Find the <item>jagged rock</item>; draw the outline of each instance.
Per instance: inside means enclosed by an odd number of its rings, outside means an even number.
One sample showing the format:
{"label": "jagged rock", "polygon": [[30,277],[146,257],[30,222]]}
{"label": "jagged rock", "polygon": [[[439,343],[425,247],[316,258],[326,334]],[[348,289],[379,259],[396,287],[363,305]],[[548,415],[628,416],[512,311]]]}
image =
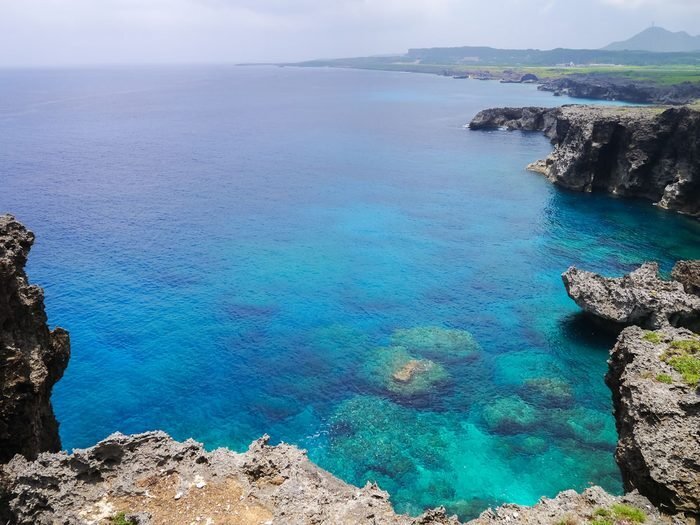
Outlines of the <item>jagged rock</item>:
{"label": "jagged rock", "polygon": [[507,108],[501,108],[487,109],[479,112],[469,124],[469,128],[473,130],[492,129],[502,129],[528,131],[543,131],[547,134],[551,134],[552,129],[556,123],[557,113],[557,108],[526,107],[518,108],[509,107]]}
{"label": "jagged rock", "polygon": [[[645,498],[636,493],[628,494],[622,497],[616,497],[609,494],[599,487],[592,487],[579,494],[572,490],[562,492],[552,499],[548,498],[543,498],[535,505],[531,507],[509,504],[483,512],[477,519],[470,521],[468,525],[493,525],[506,523],[516,525],[547,525],[564,524],[569,525],[590,523],[607,511],[612,515],[617,505],[623,505],[641,510],[645,515],[645,523],[651,524],[672,523],[687,523],[681,518],[673,520],[660,514]],[[628,521],[615,521],[615,523],[632,523]],[[614,523],[609,520],[604,523]]]}
{"label": "jagged rock", "polygon": [[29,284],[24,269],[35,235],[9,215],[0,216],[0,463],[8,461],[17,453],[34,459],[39,452],[60,450],[58,427],[49,399],[54,383],[60,379],[67,365],[70,350],[68,333],[60,328],[49,331],[43,301],[43,290],[37,286]]}
{"label": "jagged rock", "polygon": [[191,440],[181,443],[173,440],[162,431],[130,436],[115,434],[91,448],[67,453],[43,453],[34,463],[18,455],[0,471],[5,483],[11,522],[19,525],[64,523],[73,525],[109,523],[109,519],[119,513],[139,516],[139,523],[155,523],[226,522],[227,518],[239,520],[230,523],[265,523],[291,525],[324,524],[458,525],[457,519],[448,517],[442,509],[432,510],[417,518],[395,514],[388,500],[388,494],[372,484],[359,488],[348,485],[310,462],[303,451],[288,445],[269,446],[267,435],[252,444],[246,453],[239,454],[223,448],[208,453],[201,445]]}
{"label": "jagged rock", "polygon": [[696,295],[700,295],[700,260],[685,260],[676,262],[672,271],[672,278],[677,281],[683,284],[685,291]]}
{"label": "jagged rock", "polygon": [[697,341],[698,356],[700,360],[700,337],[687,330],[667,327],[657,332],[646,332],[638,327],[629,327],[621,333],[611,355],[606,381],[612,391],[619,438],[616,455],[627,490],[636,489],[656,505],[672,511],[684,511],[700,514],[700,396],[696,385],[690,385],[672,364],[675,347],[688,346],[687,341]]}
{"label": "jagged rock", "polygon": [[528,168],[543,174],[552,182],[569,189],[588,192],[596,191],[651,200],[661,207],[700,217],[700,112],[687,107],[666,109],[657,107],[604,107],[567,105],[560,108],[500,108],[484,110],[477,115],[470,125],[470,129],[487,129],[502,128],[544,131],[554,145],[554,149],[547,159],[532,163]]}
{"label": "jagged rock", "polygon": [[659,278],[657,263],[645,263],[640,268],[621,278],[606,278],[594,273],[571,267],[562,276],[564,284],[569,295],[582,309],[601,318],[619,323],[632,324],[654,329],[669,325],[678,326],[693,323],[700,317],[700,298],[685,292],[682,284],[675,281],[666,281]]}

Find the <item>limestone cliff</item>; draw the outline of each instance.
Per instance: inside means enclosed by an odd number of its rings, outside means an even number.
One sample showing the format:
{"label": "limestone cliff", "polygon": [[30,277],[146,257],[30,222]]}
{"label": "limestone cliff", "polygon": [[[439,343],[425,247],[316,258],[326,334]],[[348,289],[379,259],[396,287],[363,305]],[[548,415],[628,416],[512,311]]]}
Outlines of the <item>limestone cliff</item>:
{"label": "limestone cliff", "polygon": [[63,374],[69,358],[69,340],[67,332],[59,328],[49,330],[43,302],[43,291],[37,286],[29,284],[24,269],[35,236],[10,215],[0,216],[0,463],[8,462],[16,453],[33,459],[41,451],[56,451],[60,449],[58,425],[54,416],[50,400],[51,391],[54,384]]}
{"label": "limestone cliff", "polygon": [[637,489],[662,509],[700,514],[700,398],[696,377],[687,374],[688,364],[695,354],[695,368],[700,375],[700,337],[687,330],[668,327],[656,332],[646,332],[637,326],[623,330],[611,354],[610,366],[606,381],[612,390],[619,438],[616,455],[627,490]]}
{"label": "limestone cliff", "polygon": [[473,130],[501,128],[545,132],[555,146],[548,158],[531,164],[528,168],[543,174],[551,181],[563,187],[578,191],[602,191],[617,195],[651,200],[659,206],[694,216],[700,216],[700,112],[687,108],[564,106],[558,108],[496,108],[482,111],[469,124]]}

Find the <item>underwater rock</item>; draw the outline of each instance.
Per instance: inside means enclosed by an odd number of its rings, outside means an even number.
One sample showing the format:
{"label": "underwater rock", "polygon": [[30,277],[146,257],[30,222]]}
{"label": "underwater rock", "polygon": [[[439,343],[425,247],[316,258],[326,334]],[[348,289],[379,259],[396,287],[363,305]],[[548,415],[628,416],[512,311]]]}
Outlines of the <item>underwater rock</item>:
{"label": "underwater rock", "polygon": [[374,351],[363,367],[363,374],[370,383],[380,388],[402,396],[413,396],[423,394],[434,390],[436,386],[445,383],[448,379],[448,375],[443,366],[427,359],[417,359],[408,353],[404,347],[394,347],[379,348]]}
{"label": "underwater rock", "polygon": [[492,431],[507,434],[519,433],[536,424],[538,419],[536,410],[530,405],[518,396],[510,396],[508,397],[500,398],[491,404],[487,405],[482,412],[482,416],[487,427]]}
{"label": "underwater rock", "polygon": [[438,427],[434,425],[419,412],[396,404],[388,400],[373,396],[356,396],[340,404],[331,419],[329,437],[330,442],[326,464],[338,462],[337,472],[347,470],[348,466],[354,465],[354,470],[350,478],[358,482],[368,478],[368,472],[378,472],[394,480],[407,480],[418,475],[418,466],[438,467],[441,463],[441,456],[449,444],[446,438],[441,435]]}
{"label": "underwater rock", "polygon": [[700,316],[700,297],[686,293],[681,283],[674,281],[666,281],[659,278],[657,263],[645,263],[640,268],[621,278],[606,278],[594,273],[571,267],[562,276],[563,282],[570,297],[585,311],[609,321],[626,324],[634,324],[644,327],[654,329],[669,325],[677,326],[683,324],[696,322]]}
{"label": "underwater rock", "polygon": [[9,215],[0,216],[0,463],[9,461],[16,453],[33,459],[42,451],[57,451],[61,447],[57,423],[51,406],[50,397],[53,386],[62,376],[68,362],[70,347],[68,332],[60,328],[49,330],[44,306],[42,289],[29,283],[24,269],[35,235]]}
{"label": "underwater rock", "polygon": [[569,383],[559,378],[543,377],[527,379],[520,390],[520,395],[529,402],[538,405],[546,407],[564,407],[570,405],[573,401],[573,394],[571,386]]}
{"label": "underwater rock", "polygon": [[10,523],[18,525],[65,523],[75,524],[106,523],[119,514],[138,514],[140,523],[147,525],[162,523],[229,523],[263,523],[293,525],[319,524],[458,525],[457,519],[448,517],[442,509],[431,510],[416,518],[394,513],[387,494],[372,483],[359,488],[347,484],[311,463],[303,451],[288,445],[269,446],[267,436],[253,443],[247,452],[240,454],[222,448],[209,453],[195,441],[177,442],[161,431],[129,436],[115,434],[91,448],[67,453],[43,453],[33,463],[18,455],[0,471],[6,485],[6,498]]}
{"label": "underwater rock", "polygon": [[568,189],[587,192],[603,191],[611,194],[651,200],[660,207],[700,217],[700,112],[690,108],[624,107],[567,105],[559,108],[495,108],[484,110],[475,116],[470,125],[470,129],[490,129],[501,128],[544,131],[554,145],[554,150],[546,159],[532,163],[528,168],[543,174],[552,182]]}
{"label": "underwater rock", "polygon": [[612,392],[619,438],[616,455],[626,489],[636,489],[653,503],[662,509],[700,513],[700,396],[697,388],[700,377],[700,337],[687,330],[668,327],[656,332],[647,332],[638,327],[630,327],[623,331],[611,353],[606,381]]}
{"label": "underwater rock", "polygon": [[548,425],[553,429],[558,429],[562,434],[575,439],[577,443],[585,443],[592,446],[603,446],[613,448],[617,438],[613,419],[609,417],[609,413],[604,413],[585,407],[580,406],[569,410],[556,409],[548,412]]}
{"label": "underwater rock", "polygon": [[450,329],[441,327],[427,326],[396,330],[391,337],[392,345],[405,348],[410,352],[431,359],[453,359],[473,356],[479,349],[479,345],[468,331],[456,329]]}
{"label": "underwater rock", "polygon": [[672,272],[672,278],[676,281],[682,283],[686,292],[691,294],[700,295],[700,260],[683,260],[677,262],[674,266]]}

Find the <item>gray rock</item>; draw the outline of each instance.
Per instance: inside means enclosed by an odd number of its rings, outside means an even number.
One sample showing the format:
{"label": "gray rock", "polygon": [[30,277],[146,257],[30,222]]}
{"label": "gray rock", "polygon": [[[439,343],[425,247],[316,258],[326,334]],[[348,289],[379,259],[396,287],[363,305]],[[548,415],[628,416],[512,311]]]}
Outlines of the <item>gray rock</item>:
{"label": "gray rock", "polygon": [[127,516],[138,516],[138,523],[189,523],[199,517],[202,524],[209,518],[216,522],[227,517],[241,519],[240,523],[267,523],[290,525],[324,524],[459,525],[457,519],[448,517],[442,509],[432,510],[417,518],[396,514],[388,500],[388,494],[373,484],[358,488],[345,483],[310,462],[303,451],[288,445],[269,446],[267,436],[253,443],[246,453],[239,454],[223,448],[209,453],[198,443],[191,440],[181,443],[173,440],[162,431],[130,436],[115,434],[91,448],[67,453],[41,454],[34,463],[18,455],[0,470],[5,486],[12,524],[79,524],[104,523],[121,511]]}
{"label": "gray rock", "polygon": [[691,293],[696,295],[700,295],[700,260],[683,260],[676,263],[672,271],[672,278],[677,281],[682,283],[687,293]]}
{"label": "gray rock", "polygon": [[609,321],[626,324],[633,324],[654,329],[670,325],[676,326],[694,323],[700,316],[700,297],[686,293],[681,283],[674,281],[666,281],[659,278],[657,263],[645,263],[640,268],[621,278],[606,278],[594,273],[571,267],[562,276],[563,282],[570,297],[585,311]]}
{"label": "gray rock", "polygon": [[[595,486],[587,489],[580,494],[572,490],[562,492],[554,498],[542,498],[536,505],[529,507],[511,504],[501,506],[495,509],[489,509],[482,513],[477,519],[470,521],[468,525],[494,525],[498,524],[525,525],[583,524],[591,522],[598,517],[594,512],[611,511],[614,505],[624,505],[633,507],[642,511],[646,517],[645,523],[655,524],[668,523],[672,522],[669,517],[661,515],[658,510],[653,507],[648,500],[635,492],[621,497],[612,496],[599,487]],[[680,518],[672,523],[686,523],[684,519]]]}
{"label": "gray rock", "polygon": [[544,175],[555,184],[574,190],[587,192],[596,191],[651,200],[660,207],[700,217],[700,112],[688,108],[638,107],[605,107],[568,105],[553,109],[541,108],[499,108],[484,110],[477,115],[470,125],[470,129],[492,129],[501,127],[545,132],[554,145],[554,150],[546,159],[532,163],[529,168]]}
{"label": "gray rock", "polygon": [[653,503],[663,509],[700,514],[700,397],[697,387],[687,384],[680,373],[665,361],[675,341],[700,340],[696,334],[687,330],[668,327],[654,333],[646,332],[638,327],[629,327],[621,333],[611,355],[606,381],[612,391],[619,438],[616,455],[627,490],[636,489]]}
{"label": "gray rock", "polygon": [[43,290],[37,286],[29,284],[24,269],[35,236],[10,215],[0,216],[0,463],[8,461],[17,453],[34,459],[39,452],[60,450],[58,427],[49,399],[54,383],[60,379],[67,365],[70,349],[68,333],[60,328],[49,331],[43,301]]}

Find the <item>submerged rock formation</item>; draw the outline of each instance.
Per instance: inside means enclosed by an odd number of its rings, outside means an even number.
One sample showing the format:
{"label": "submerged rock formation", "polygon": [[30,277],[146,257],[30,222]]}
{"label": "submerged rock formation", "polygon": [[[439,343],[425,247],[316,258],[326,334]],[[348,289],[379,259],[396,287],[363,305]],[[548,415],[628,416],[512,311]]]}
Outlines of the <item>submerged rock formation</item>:
{"label": "submerged rock formation", "polygon": [[34,463],[18,456],[2,468],[13,523],[20,525],[61,523],[80,524],[108,524],[116,516],[122,516],[139,525],[205,523],[306,525],[313,524],[458,525],[456,518],[448,518],[442,510],[429,511],[417,518],[396,514],[388,500],[388,494],[370,483],[360,490],[343,482],[311,463],[303,451],[288,445],[269,446],[267,436],[254,442],[246,453],[239,454],[223,448],[207,453],[200,444],[190,440],[180,444],[160,431],[131,436],[115,434],[91,448],[72,453],[42,454]]}
{"label": "submerged rock formation", "polygon": [[644,327],[655,329],[670,325],[677,326],[688,326],[700,319],[700,297],[686,293],[682,284],[675,281],[666,281],[659,278],[657,263],[645,263],[640,268],[621,278],[606,278],[594,273],[571,267],[562,276],[563,282],[570,297],[584,310],[609,321],[626,324],[634,324]]}
{"label": "submerged rock formation", "polygon": [[70,351],[68,333],[60,328],[49,331],[43,301],[43,291],[37,286],[29,284],[24,269],[35,236],[10,215],[0,216],[0,463],[8,461],[17,453],[33,459],[41,451],[56,451],[60,449],[58,425],[54,416],[50,400],[51,388],[62,375],[67,365]]}
{"label": "submerged rock formation", "polygon": [[554,145],[554,149],[547,159],[532,163],[528,168],[543,174],[552,182],[566,188],[578,191],[604,191],[612,194],[651,200],[659,206],[694,216],[700,216],[700,112],[687,108],[568,106],[557,108],[496,108],[482,111],[469,124],[473,130],[501,128],[545,132]]}
{"label": "submerged rock formation", "polygon": [[638,327],[629,327],[622,332],[612,352],[606,382],[612,390],[619,438],[616,455],[627,490],[637,489],[659,507],[673,512],[682,511],[700,515],[700,395],[697,388],[700,377],[700,337],[687,330],[667,327],[657,332],[646,332]]}

